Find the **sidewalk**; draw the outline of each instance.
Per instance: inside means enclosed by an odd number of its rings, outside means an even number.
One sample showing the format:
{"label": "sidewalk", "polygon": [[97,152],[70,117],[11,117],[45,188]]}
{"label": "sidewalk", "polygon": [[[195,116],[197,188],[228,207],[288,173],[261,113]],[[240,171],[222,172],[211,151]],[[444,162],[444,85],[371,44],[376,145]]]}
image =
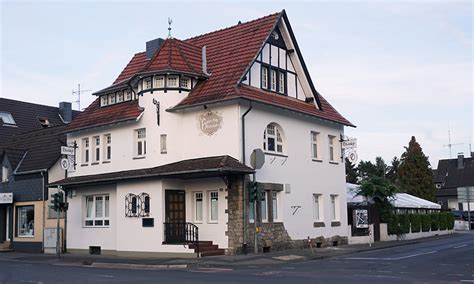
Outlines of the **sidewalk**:
{"label": "sidewalk", "polygon": [[14,252],[10,252],[0,253],[0,261],[6,261],[32,263],[45,263],[53,265],[66,266],[129,269],[147,269],[151,270],[174,269],[197,268],[228,268],[249,267],[278,265],[309,260],[329,258],[361,252],[419,243],[448,238],[454,235],[442,235],[422,239],[403,241],[378,242],[369,247],[369,245],[349,245],[345,246],[321,248],[307,249],[295,249],[265,253],[230,256],[215,256],[191,259],[187,258],[129,258],[109,256],[68,254],[63,254],[59,260],[55,255],[33,254]]}

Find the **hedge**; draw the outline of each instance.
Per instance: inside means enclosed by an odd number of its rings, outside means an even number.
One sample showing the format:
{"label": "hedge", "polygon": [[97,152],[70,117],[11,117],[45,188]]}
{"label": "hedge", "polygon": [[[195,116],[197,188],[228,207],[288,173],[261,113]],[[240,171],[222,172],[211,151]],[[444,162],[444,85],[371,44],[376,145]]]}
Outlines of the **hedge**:
{"label": "hedge", "polygon": [[428,214],[423,214],[421,215],[422,227],[422,231],[425,232],[430,231],[431,225],[431,216]]}
{"label": "hedge", "polygon": [[447,212],[447,217],[448,221],[446,222],[448,222],[447,226],[448,230],[452,230],[454,227],[454,223],[455,219],[453,214],[451,212]]}
{"label": "hedge", "polygon": [[421,223],[422,215],[420,214],[410,214],[409,217],[410,215],[411,228],[411,232],[420,232],[421,228]]}
{"label": "hedge", "polygon": [[399,215],[399,225],[400,223],[399,232],[402,234],[406,234],[410,233],[410,216],[408,215]]}
{"label": "hedge", "polygon": [[431,218],[431,230],[434,231],[438,230],[439,229],[440,219],[440,214],[436,213],[432,213],[430,214]]}
{"label": "hedge", "polygon": [[439,215],[439,229],[442,230],[446,230],[448,227],[448,212],[441,212]]}
{"label": "hedge", "polygon": [[389,235],[398,234],[396,235],[400,234],[399,217],[399,215],[393,214],[388,218],[389,220],[387,224],[387,230]]}

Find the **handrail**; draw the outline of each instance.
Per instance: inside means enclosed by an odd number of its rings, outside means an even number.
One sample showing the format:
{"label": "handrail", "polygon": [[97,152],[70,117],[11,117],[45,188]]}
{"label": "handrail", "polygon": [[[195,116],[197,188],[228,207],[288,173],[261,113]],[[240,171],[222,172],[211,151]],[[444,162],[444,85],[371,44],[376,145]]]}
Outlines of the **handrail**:
{"label": "handrail", "polygon": [[200,254],[199,247],[199,228],[195,224],[188,222],[165,222],[164,225],[164,243],[185,244],[195,244],[196,248],[197,257],[199,258]]}

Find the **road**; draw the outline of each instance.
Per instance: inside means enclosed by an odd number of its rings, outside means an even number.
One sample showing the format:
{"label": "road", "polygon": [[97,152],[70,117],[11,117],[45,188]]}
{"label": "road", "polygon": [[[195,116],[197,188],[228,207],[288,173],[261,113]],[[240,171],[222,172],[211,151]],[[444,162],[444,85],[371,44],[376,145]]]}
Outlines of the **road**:
{"label": "road", "polygon": [[272,266],[197,269],[152,271],[148,270],[129,270],[58,266],[49,264],[37,263],[0,261],[0,283],[134,283],[138,282],[149,283],[279,283],[380,283],[388,284],[395,283],[435,283],[439,284],[448,283],[474,283],[474,233],[459,233],[450,238],[348,255],[326,259]]}

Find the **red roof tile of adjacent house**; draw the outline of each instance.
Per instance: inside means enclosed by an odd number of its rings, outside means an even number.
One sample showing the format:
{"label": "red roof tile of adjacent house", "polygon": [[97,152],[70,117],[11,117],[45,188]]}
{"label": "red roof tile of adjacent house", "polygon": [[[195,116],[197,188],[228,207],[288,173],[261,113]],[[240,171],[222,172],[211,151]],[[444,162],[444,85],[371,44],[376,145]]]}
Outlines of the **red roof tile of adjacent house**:
{"label": "red roof tile of adjacent house", "polygon": [[140,71],[142,72],[172,70],[180,71],[181,72],[202,75],[202,55],[201,47],[190,44],[177,39],[171,38],[164,41],[162,46],[145,67]]}
{"label": "red roof tile of adjacent house", "polygon": [[142,113],[143,109],[138,106],[138,101],[136,100],[130,101],[109,106],[102,108],[100,106],[100,98],[98,98],[90,105],[66,127],[66,131],[75,131],[88,128],[106,125],[108,124],[126,121],[135,119]]}

